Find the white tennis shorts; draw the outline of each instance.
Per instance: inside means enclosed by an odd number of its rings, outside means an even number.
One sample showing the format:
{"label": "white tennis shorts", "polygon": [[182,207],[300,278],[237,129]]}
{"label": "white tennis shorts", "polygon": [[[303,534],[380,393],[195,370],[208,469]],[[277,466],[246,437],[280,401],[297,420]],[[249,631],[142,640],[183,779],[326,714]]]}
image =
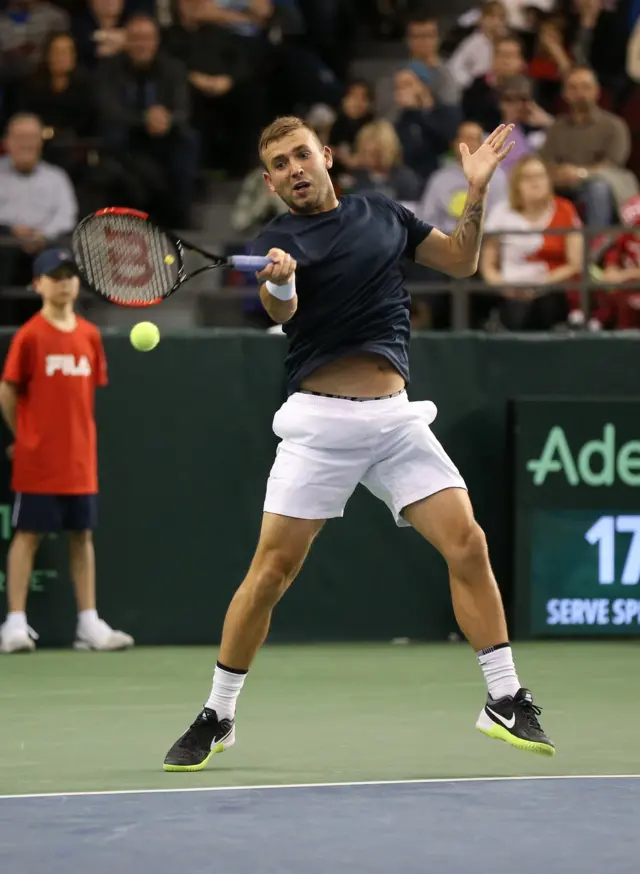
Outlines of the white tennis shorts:
{"label": "white tennis shorts", "polygon": [[321,520],[343,516],[347,502],[359,482],[388,506],[399,526],[408,526],[401,516],[402,510],[412,503],[450,487],[466,488],[464,480],[430,429],[437,414],[436,405],[429,401],[409,402],[406,392],[388,398],[360,401],[298,393],[292,395],[276,413],[273,422],[274,433],[281,439],[268,481],[264,508],[266,512],[297,518]]}

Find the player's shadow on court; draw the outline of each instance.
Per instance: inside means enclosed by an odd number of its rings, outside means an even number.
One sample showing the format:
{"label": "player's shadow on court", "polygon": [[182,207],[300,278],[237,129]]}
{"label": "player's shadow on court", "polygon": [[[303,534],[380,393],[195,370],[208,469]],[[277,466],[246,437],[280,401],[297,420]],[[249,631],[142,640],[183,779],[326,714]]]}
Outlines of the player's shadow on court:
{"label": "player's shadow on court", "polygon": [[[266,775],[282,776],[282,768],[246,765],[227,766],[214,764],[198,772],[182,772],[168,773],[162,772],[162,767],[155,764],[147,767],[129,768],[118,771],[114,769],[110,769],[109,773],[117,778],[120,773],[122,787],[129,786],[135,782],[135,778],[145,778],[152,774],[156,774],[160,771],[164,779],[162,785],[155,788],[183,788],[181,779],[185,775],[194,780],[205,777],[211,779],[217,774],[254,773],[257,779],[251,782],[261,783]],[[277,783],[281,781],[275,779],[269,782]],[[180,787],[177,786],[177,781],[180,781]]]}

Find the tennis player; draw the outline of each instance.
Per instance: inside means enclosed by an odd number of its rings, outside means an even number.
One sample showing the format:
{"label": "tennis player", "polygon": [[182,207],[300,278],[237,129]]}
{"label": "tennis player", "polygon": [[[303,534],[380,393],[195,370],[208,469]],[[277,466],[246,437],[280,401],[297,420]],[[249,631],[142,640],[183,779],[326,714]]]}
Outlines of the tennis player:
{"label": "tennis player", "polygon": [[488,187],[493,173],[514,145],[507,142],[513,126],[499,126],[472,155],[463,143],[460,156],[468,185],[466,207],[451,237],[418,220],[410,211],[378,193],[337,198],[329,175],[333,156],[303,121],[285,116],[264,129],[259,145],[267,186],[287,204],[289,211],[273,220],[255,241],[254,254],[269,256],[274,262],[258,274],[262,304],[274,321],[282,323],[290,344],[287,359],[288,399],[275,415],[273,429],[281,440],[267,486],[261,534],[252,564],[227,613],[210,697],[194,722],[167,752],[165,770],[200,770],[212,756],[235,743],[235,706],[250,665],[268,632],[272,610],[295,578],[326,519],[342,516],[346,503],[359,482],[388,506],[398,526],[412,526],[441,553],[448,565],[453,603],[458,624],[477,653],[488,687],[488,697],[475,726],[485,734],[531,752],[553,756],[555,748],[539,724],[540,709],[516,675],[501,598],[491,567],[484,534],[475,519],[463,478],[429,428],[437,413],[433,402],[409,402],[407,397],[410,302],[400,265],[405,256],[456,278],[471,276],[477,267]]}
{"label": "tennis player", "polygon": [[7,574],[8,616],[0,628],[0,651],[6,653],[33,651],[37,636],[27,623],[26,602],[35,555],[44,533],[68,531],[70,567],[79,611],[75,648],[108,651],[133,646],[132,636],[113,629],[97,614],[95,596],[95,559],[92,533],[97,521],[97,455],[94,404],[95,387],[107,385],[106,360],[98,328],[73,313],[81,284],[70,251],[52,248],[41,253],[34,261],[34,286],[42,299],[42,309],[13,335],[0,386],[0,410],[14,437],[12,487],[15,494],[12,522],[16,531],[9,549]]}

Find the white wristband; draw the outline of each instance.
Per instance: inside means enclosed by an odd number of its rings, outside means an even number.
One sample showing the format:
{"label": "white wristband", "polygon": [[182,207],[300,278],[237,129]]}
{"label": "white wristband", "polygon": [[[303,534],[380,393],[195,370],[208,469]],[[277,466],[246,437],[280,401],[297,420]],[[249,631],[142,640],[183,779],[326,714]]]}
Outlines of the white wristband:
{"label": "white wristband", "polygon": [[268,280],[267,279],[266,286],[269,293],[276,298],[283,301],[292,300],[296,293],[295,273],[286,285],[277,285]]}

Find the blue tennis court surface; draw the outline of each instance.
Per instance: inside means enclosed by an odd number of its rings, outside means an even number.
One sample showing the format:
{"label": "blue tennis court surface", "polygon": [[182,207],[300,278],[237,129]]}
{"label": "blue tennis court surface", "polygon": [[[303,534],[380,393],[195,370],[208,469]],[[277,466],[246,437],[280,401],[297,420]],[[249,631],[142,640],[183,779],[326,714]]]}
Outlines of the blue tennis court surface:
{"label": "blue tennis court surface", "polygon": [[496,874],[496,870],[520,874],[637,874],[640,869],[640,777],[479,780],[154,792],[0,798],[0,871],[12,874],[128,874],[178,874],[195,869],[236,874],[428,874]]}

